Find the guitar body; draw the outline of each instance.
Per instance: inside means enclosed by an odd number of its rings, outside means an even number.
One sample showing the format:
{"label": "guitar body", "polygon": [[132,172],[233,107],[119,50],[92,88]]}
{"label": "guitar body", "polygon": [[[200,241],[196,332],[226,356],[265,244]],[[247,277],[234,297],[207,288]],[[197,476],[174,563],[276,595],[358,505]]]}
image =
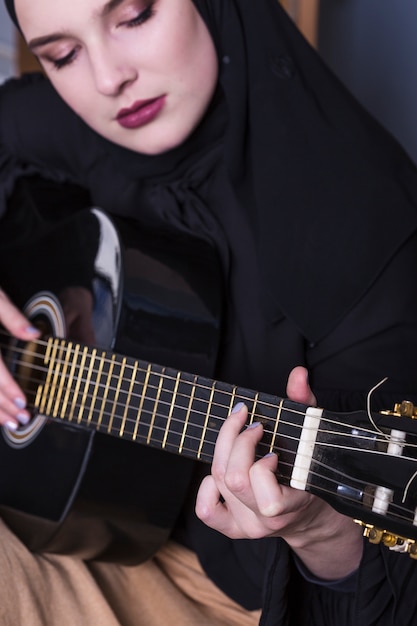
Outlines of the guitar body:
{"label": "guitar body", "polygon": [[[217,257],[214,251],[202,241],[182,239],[173,245],[170,239],[139,231],[130,221],[113,222],[99,210],[83,208],[75,211],[58,210],[49,196],[49,204],[44,209],[29,185],[29,194],[23,186],[0,225],[0,285],[46,335],[50,334],[116,351],[126,355],[205,375],[212,373],[216,361],[221,303]],[[76,423],[62,425],[38,416],[31,425],[13,434],[3,429],[0,435],[0,514],[31,550],[75,554],[83,558],[135,563],[143,561],[155,552],[171,531],[186,496],[193,470],[194,461],[78,427]],[[71,315],[85,301],[91,305],[91,328],[86,329]],[[9,367],[25,390],[29,383],[10,357]],[[73,196],[70,188],[66,205],[83,207],[86,199]],[[55,201],[62,200],[60,189]]]}

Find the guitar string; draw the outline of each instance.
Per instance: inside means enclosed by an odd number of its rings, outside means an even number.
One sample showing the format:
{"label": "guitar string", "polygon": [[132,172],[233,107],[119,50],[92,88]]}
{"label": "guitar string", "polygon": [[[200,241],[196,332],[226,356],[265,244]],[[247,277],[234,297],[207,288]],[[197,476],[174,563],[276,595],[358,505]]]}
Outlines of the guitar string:
{"label": "guitar string", "polygon": [[[188,386],[211,393],[213,390],[213,385],[216,385],[216,381],[207,380],[213,383],[212,385],[205,385],[194,381],[181,379],[181,386]],[[268,395],[277,402],[274,404],[258,398],[256,401],[256,407],[278,410],[279,397],[268,394],[262,395]],[[254,391],[241,388],[242,393],[235,397],[240,401],[246,401],[248,405],[255,401],[255,397],[246,396],[245,393],[258,395]],[[374,438],[374,432],[364,428],[356,427],[358,434],[355,433],[355,438],[367,440],[370,434]],[[165,373],[165,367],[162,371],[156,372],[151,372],[151,375],[155,376],[159,379],[175,383],[177,379]],[[348,428],[350,426],[344,422],[326,417],[322,417],[322,421],[342,427]],[[262,422],[267,420],[275,422],[276,416],[270,417],[253,412],[253,417],[258,418]],[[35,366],[30,362],[30,368],[39,372],[46,373],[50,370],[45,365]],[[217,387],[214,391],[229,398],[234,393]],[[216,407],[227,410],[229,409],[229,404],[223,405],[213,400],[210,407]],[[298,411],[289,407],[285,407],[285,411],[298,415],[305,416],[305,411]],[[351,438],[351,433],[332,433],[332,431],[327,431],[319,428],[318,432],[330,434],[337,434]],[[386,443],[387,438],[389,442],[389,437],[377,428],[377,432],[382,432],[383,440],[376,439],[374,443]],[[179,392],[175,397],[180,397],[190,400],[190,395]],[[159,387],[148,383],[146,390],[152,390],[157,391]],[[104,388],[109,388],[116,391],[116,388],[99,382],[98,386]],[[280,420],[281,423],[297,428],[300,427],[296,424]],[[66,361],[55,358],[55,363],[59,365],[64,365]],[[206,412],[193,410],[193,413],[201,416],[205,416]],[[132,393],[129,397],[136,398],[140,398],[142,394]],[[138,368],[138,373],[146,374],[148,369]],[[226,419],[222,417],[210,413],[210,417],[220,419]],[[87,380],[81,376],[76,379],[87,384]],[[196,402],[207,402],[207,400],[202,398],[195,398]],[[36,384],[42,384],[45,380],[36,378]],[[124,389],[120,389],[121,394],[128,395],[128,391]],[[43,361],[37,352],[31,355]],[[163,405],[171,406],[171,403],[160,401]],[[165,388],[163,393],[170,393],[173,391]],[[407,443],[408,447],[417,447],[415,444]],[[27,351],[20,350],[21,353],[27,355]],[[149,398],[149,401],[156,401],[156,398]],[[134,367],[127,364],[126,369]],[[130,422],[136,423],[136,420],[129,419]],[[27,367],[26,361],[20,362]],[[99,373],[99,370],[93,370],[93,373]],[[140,385],[141,381],[136,381],[136,385]],[[89,371],[88,367],[84,366],[84,370]],[[200,379],[205,377],[196,377],[196,380]],[[228,387],[233,388],[232,385],[226,384]],[[115,374],[111,378],[117,378]],[[27,381],[31,381],[27,376]],[[55,389],[59,387],[55,384]],[[359,436],[359,432],[364,433]],[[237,391],[241,390],[238,386]],[[186,407],[177,407],[181,409]],[[110,359],[106,360],[110,363]],[[34,378],[31,382],[35,382]],[[197,423],[193,425],[199,426]],[[87,394],[88,397],[92,394]],[[161,413],[160,417],[163,417]]]}
{"label": "guitar string", "polygon": [[[391,517],[396,517],[399,519],[403,519],[408,522],[410,516],[400,512],[403,510],[410,515],[410,510],[404,507],[401,509],[392,502],[390,512]],[[339,481],[329,478],[315,471],[310,470],[309,476],[317,476],[325,480],[329,483],[342,487],[345,486]],[[308,481],[306,486],[313,488],[323,494],[325,493],[334,494],[334,490],[324,489],[324,487],[315,485],[310,481]],[[349,498],[345,495],[341,496],[339,495],[339,499],[343,499],[345,502],[350,500],[357,503],[357,499]],[[294,466],[288,463],[283,463],[281,458],[280,465],[281,470],[284,464],[291,468]],[[332,471],[341,477],[344,476],[342,472],[336,471],[332,467]],[[373,485],[369,483],[366,486],[368,490],[373,487],[374,489],[378,485]],[[355,487],[351,485],[344,485],[349,489],[355,490]],[[360,484],[357,491],[363,491],[363,486]],[[375,497],[374,495],[368,494],[368,500]],[[329,467],[324,464],[321,464],[324,468]],[[350,476],[351,481],[357,481]],[[193,452],[192,448],[188,449]],[[298,441],[295,437],[294,439]],[[317,459],[315,461],[317,464]],[[397,512],[393,511],[397,510]]]}
{"label": "guitar string", "polygon": [[[368,482],[365,486],[357,479],[348,475],[350,482],[345,484],[342,479],[347,475],[332,466],[330,468],[335,476],[339,476],[339,480],[330,478],[323,473],[318,472],[317,470],[309,469],[309,478],[306,482],[306,489],[308,488],[322,495],[326,494],[334,496],[336,491],[339,499],[347,503],[358,504],[358,498],[351,497],[340,491],[340,488],[343,488],[360,493],[368,490],[367,497],[369,509],[375,499],[375,494],[370,491],[375,490],[378,485]],[[414,511],[406,507],[401,507],[393,502],[390,505],[389,517],[392,519],[402,520],[409,525],[410,520],[410,516],[414,517]],[[329,486],[333,485],[339,489],[334,489],[326,488],[321,484],[318,485],[313,482],[314,477],[318,478]],[[293,464],[283,461],[281,458],[278,465],[282,472],[283,467],[293,469]],[[315,458],[315,465],[318,464],[325,469],[329,470],[329,465],[319,462]],[[184,447],[184,451],[192,452],[192,458],[195,458],[195,449]],[[289,478],[278,472],[278,478],[286,480],[289,485]],[[277,447],[278,455],[280,451],[288,453],[287,450]],[[142,443],[146,443],[146,437],[142,437]],[[140,445],[141,441],[138,437],[135,441]],[[296,454],[291,452],[288,456],[296,456]],[[209,442],[209,445],[214,448],[214,443]],[[351,483],[360,483],[356,487]],[[169,445],[165,449],[169,451]],[[298,441],[295,437],[291,439]],[[158,427],[154,427],[157,429],[162,430]],[[198,440],[195,436],[193,439]]]}
{"label": "guitar string", "polygon": [[[383,440],[379,439],[375,439],[375,433],[364,428],[359,427],[355,427],[355,438],[364,441],[368,441],[370,436],[374,443],[380,443],[385,444],[387,440],[385,434]],[[276,420],[276,415],[270,417],[250,411],[250,404],[255,401],[255,398],[239,394],[235,396],[239,400],[246,401],[249,406],[249,413],[263,423],[267,421],[271,422]],[[202,385],[193,381],[181,380],[181,385],[193,387],[208,392],[212,392],[212,386]],[[352,426],[343,422],[323,416],[320,421],[333,425],[348,428]],[[260,408],[269,408],[278,411],[278,405],[270,403],[257,398],[256,406]],[[317,432],[325,434],[337,434],[342,437],[352,438],[351,432],[346,433],[327,430],[322,427]],[[230,404],[220,404],[219,402],[213,401],[210,408],[218,408],[228,411]],[[177,381],[175,377],[171,377],[161,372],[154,373],[155,376],[173,382]],[[300,411],[289,407],[285,407],[285,411],[296,415],[305,416],[305,411]],[[31,363],[31,369],[43,373],[47,372],[49,368],[42,366],[35,366]],[[26,381],[38,384],[43,384],[44,378],[35,379],[26,376]],[[280,418],[280,423],[295,428],[301,428],[301,426],[292,422],[288,422]],[[180,392],[176,392],[176,398],[183,398],[190,401],[190,395]],[[231,397],[232,392],[220,389],[214,389],[219,393],[227,397]],[[116,387],[99,382],[98,387],[106,388],[115,391]],[[148,383],[146,390],[158,391],[158,386]],[[172,403],[159,399],[158,404],[163,406],[170,407]],[[192,409],[193,414],[201,416],[206,416],[206,412]],[[219,419],[223,420],[227,418],[211,413],[209,418]],[[62,380],[59,385],[55,384],[53,387],[53,391],[63,387]],[[135,393],[131,393],[129,398],[140,398],[141,394]],[[206,399],[195,397],[196,402],[207,403]],[[138,420],[130,418],[126,418],[128,423],[135,424]],[[119,393],[128,396],[129,392],[123,388]],[[93,398],[92,393],[82,394],[87,398]],[[87,379],[80,377],[76,380],[86,383]],[[148,402],[156,402],[157,398],[150,397]],[[408,447],[412,448],[417,446],[416,444],[408,443]],[[164,393],[171,393],[171,390],[163,390]],[[273,432],[266,429],[266,433],[273,434]],[[200,424],[192,424],[190,425],[200,427]],[[176,408],[185,410],[185,406]],[[151,410],[145,411],[145,413],[151,413]],[[250,392],[250,390],[242,390],[245,392]],[[136,383],[140,386],[140,380]],[[161,413],[159,417],[164,417]]]}
{"label": "guitar string", "polygon": [[[378,485],[368,482],[365,486],[360,480],[342,472],[333,466],[328,465],[315,459],[315,464],[327,470],[331,470],[334,475],[340,478],[348,478],[350,482],[345,484],[341,480],[337,480],[317,471],[316,469],[309,469],[309,478],[306,482],[306,487],[316,492],[316,494],[326,495],[334,497],[336,491],[339,500],[345,503],[358,506],[361,502],[356,498],[340,491],[337,487],[345,488],[351,491],[360,494],[366,492],[367,508],[370,509],[375,499],[375,494],[371,492],[376,489]],[[405,523],[409,525],[411,515],[414,519],[414,511],[406,507],[402,507],[393,501],[390,505],[389,517],[393,520]],[[279,461],[279,467],[282,471],[283,466],[292,469],[294,465],[281,459]],[[296,456],[296,453],[277,447],[279,458],[279,452],[283,452],[287,453],[289,457]],[[315,484],[312,480],[315,476],[327,485],[327,487]],[[278,471],[278,479],[285,479],[289,485],[289,478]],[[192,447],[187,450],[194,455],[191,457],[195,459],[195,451]],[[214,449],[214,442],[208,442],[210,446]],[[146,442],[146,437],[142,436],[142,443]],[[156,429],[163,430],[162,427],[155,427]],[[190,439],[199,440],[196,436]],[[135,441],[140,444],[140,438]],[[296,437],[291,439],[298,441]],[[169,446],[165,449],[169,451]]]}
{"label": "guitar string", "polygon": [[[347,447],[343,448],[343,446],[337,446],[335,447],[339,447],[343,449],[348,449]],[[189,384],[193,384],[191,383],[189,383],[189,381],[181,381]],[[248,397],[249,401],[253,401],[253,398],[249,398]],[[351,435],[346,435],[342,434],[343,436],[347,436],[351,437]],[[39,355],[38,354],[34,355],[38,358],[39,358]],[[221,392],[227,394],[228,393],[222,390]],[[385,437],[385,434],[381,431],[384,437]],[[48,370],[46,369],[48,368],[44,368],[44,371]],[[206,389],[210,390],[210,386]],[[221,407],[224,408],[229,408],[227,407]],[[160,373],[156,374],[159,375],[159,374]],[[167,403],[168,405],[170,404],[168,403]],[[274,408],[276,408],[275,405]],[[249,390],[244,390],[247,391]],[[218,405],[221,406],[223,405]],[[266,445],[268,444],[263,444]],[[332,493],[334,492],[329,492]],[[40,380],[39,382],[41,382]],[[302,414],[304,414],[303,412]],[[291,423],[290,425],[292,425]],[[282,466],[282,463],[281,464]]]}
{"label": "guitar string", "polygon": [[[336,475],[342,478],[348,478],[351,483],[345,485],[339,481],[319,473],[315,470],[309,470],[309,477],[317,477],[325,481],[328,485],[332,485],[340,487],[346,487],[351,490],[360,492],[366,489],[376,489],[376,484],[367,483],[365,488],[360,481],[336,469],[332,466],[330,469]],[[391,503],[390,517],[409,524],[410,510],[405,507],[400,507],[395,503]],[[306,486],[316,490],[322,494],[334,495],[336,490],[315,485],[311,479],[307,481]],[[358,500],[345,494],[339,494],[339,498],[345,502],[358,505]],[[289,457],[296,456],[296,453],[277,447],[278,452],[285,452]],[[280,461],[280,469],[284,466],[292,468],[293,464],[281,460]],[[315,464],[320,466],[328,470],[329,466],[315,459]],[[368,492],[367,498],[370,503],[374,497],[374,494]],[[214,442],[208,442],[208,445],[214,449]],[[161,427],[155,426],[155,430],[165,430]],[[295,437],[286,437],[295,441],[299,440]],[[188,451],[193,453],[196,451],[192,448],[188,448]],[[191,437],[189,438],[199,441],[199,437]],[[142,440],[146,440],[146,436],[142,436]],[[288,478],[282,475],[281,477],[288,480]],[[262,445],[268,447],[266,443]]]}

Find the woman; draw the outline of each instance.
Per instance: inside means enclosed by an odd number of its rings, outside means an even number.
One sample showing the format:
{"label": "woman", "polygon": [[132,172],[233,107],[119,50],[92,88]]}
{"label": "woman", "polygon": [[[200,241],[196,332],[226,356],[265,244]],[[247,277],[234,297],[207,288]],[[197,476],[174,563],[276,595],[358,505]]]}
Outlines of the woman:
{"label": "woman", "polygon": [[[412,360],[415,350],[417,174],[400,148],[345,93],[273,0],[251,3],[241,0],[77,0],[69,4],[63,0],[6,0],[6,6],[49,77],[9,82],[0,93],[1,189],[3,214],[16,182],[26,175],[39,175],[51,182],[76,184],[87,190],[92,202],[110,213],[132,218],[144,229],[161,232],[172,239],[186,237],[214,246],[220,258],[226,295],[220,354],[215,374],[217,378],[284,396],[289,373],[288,394],[294,400],[342,411],[364,409],[368,391],[385,376],[389,379],[372,397],[377,408],[390,408],[394,401],[416,397],[417,382]],[[147,565],[129,568],[50,555],[26,556],[14,536],[4,529],[4,558],[13,563],[13,580],[4,581],[5,598],[13,597],[13,585],[25,586],[23,602],[5,606],[4,623],[15,623],[17,610],[23,622],[42,623],[159,624],[164,623],[257,624],[262,606],[261,624],[409,624],[416,609],[412,587],[417,576],[411,559],[362,542],[361,529],[317,497],[276,483],[277,457],[271,453],[254,463],[254,450],[263,433],[259,423],[241,432],[247,416],[246,409],[238,404],[219,434],[211,474],[203,479],[196,500],[197,519],[185,503],[166,554],[163,549]],[[201,575],[193,590],[171,595],[161,581],[173,545],[180,563],[196,554],[215,587]],[[24,396],[2,364],[0,383],[0,422],[12,430],[29,419]],[[29,340],[36,332],[2,292],[0,310],[1,323],[16,337]],[[187,569],[199,577],[196,561],[185,561],[184,571],[170,575],[176,586]],[[30,579],[22,584],[16,561],[23,562]],[[35,576],[47,577],[51,593],[46,603],[44,581],[34,581]],[[407,593],[407,609],[397,605],[399,593]],[[313,394],[308,384],[304,367],[308,368]]]}

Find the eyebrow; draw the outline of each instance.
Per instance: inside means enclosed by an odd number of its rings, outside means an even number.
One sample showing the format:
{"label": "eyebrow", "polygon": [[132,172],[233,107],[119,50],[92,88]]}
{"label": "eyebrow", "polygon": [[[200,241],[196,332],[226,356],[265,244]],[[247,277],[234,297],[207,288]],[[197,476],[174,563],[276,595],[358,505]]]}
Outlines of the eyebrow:
{"label": "eyebrow", "polygon": [[[30,50],[33,51],[38,48],[65,38],[67,35],[64,33],[52,33],[52,34],[35,38],[27,42],[27,44]],[[103,6],[99,12],[100,16],[104,17],[108,15],[123,3],[126,1],[124,0],[108,0]]]}
{"label": "eyebrow", "polygon": [[100,12],[101,16],[106,16],[109,14],[122,4],[126,0],[108,0],[102,8]]}
{"label": "eyebrow", "polygon": [[55,33],[37,38],[35,38],[27,42],[29,49],[33,52],[38,48],[42,47],[50,43],[58,41],[66,37],[65,33]]}

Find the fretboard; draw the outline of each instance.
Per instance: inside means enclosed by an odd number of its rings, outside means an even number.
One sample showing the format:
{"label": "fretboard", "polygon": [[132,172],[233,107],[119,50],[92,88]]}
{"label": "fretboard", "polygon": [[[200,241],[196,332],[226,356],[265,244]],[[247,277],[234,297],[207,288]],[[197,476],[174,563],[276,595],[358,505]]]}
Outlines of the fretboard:
{"label": "fretboard", "polygon": [[[281,474],[284,479],[288,479],[305,417],[305,407],[279,397],[254,391],[112,353],[87,347],[52,337],[47,343],[36,369],[42,373],[42,381],[38,384],[33,404],[42,415],[107,434],[205,462],[211,462],[219,429],[237,402],[244,402],[248,408],[248,423],[261,422],[264,426],[264,436],[257,449],[257,458],[279,449]],[[284,462],[288,453],[288,463]],[[282,470],[289,466],[288,472]]]}

